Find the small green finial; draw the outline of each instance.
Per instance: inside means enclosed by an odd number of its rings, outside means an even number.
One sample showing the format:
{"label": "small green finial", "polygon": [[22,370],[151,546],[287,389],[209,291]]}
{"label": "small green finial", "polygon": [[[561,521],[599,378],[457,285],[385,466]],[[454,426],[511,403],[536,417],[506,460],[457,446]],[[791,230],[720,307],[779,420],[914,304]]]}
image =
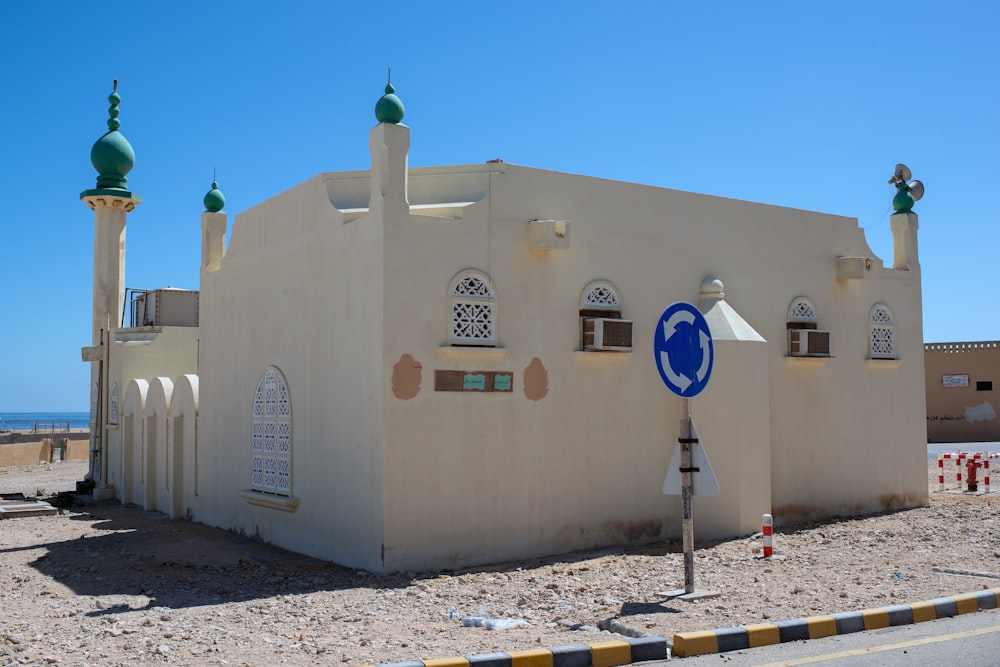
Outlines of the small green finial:
{"label": "small green finial", "polygon": [[916,201],[920,200],[924,193],[924,186],[920,180],[908,181],[911,177],[910,169],[904,164],[896,164],[895,172],[888,182],[896,187],[897,191],[892,201],[892,205],[896,213],[910,213]]}
{"label": "small green finial", "polygon": [[108,100],[111,106],[108,109],[109,117],[107,124],[110,131],[115,131],[119,129],[121,125],[120,121],[118,117],[120,113],[118,105],[120,104],[121,99],[117,92],[118,81],[115,78],[113,85],[113,92],[108,96]]}
{"label": "small green finial", "polygon": [[215,176],[215,172],[213,169],[213,180],[211,190],[204,196],[203,203],[207,212],[216,213],[221,211],[225,204],[225,198],[223,194],[218,188],[218,184]]}
{"label": "small green finial", "polygon": [[896,184],[897,192],[893,198],[892,205],[896,212],[901,213],[907,213],[911,211],[915,203],[913,196],[910,194],[908,185],[904,182],[900,182]]}
{"label": "small green finial", "polygon": [[402,120],[405,114],[405,108],[399,97],[395,95],[395,91],[391,83],[391,68],[388,75],[388,81],[385,87],[385,93],[377,102],[375,108],[376,119],[380,123],[399,124]]}
{"label": "small green finial", "polygon": [[112,93],[107,97],[110,104],[108,111],[109,117],[107,124],[109,131],[102,136],[94,145],[91,152],[91,161],[98,173],[97,188],[111,188],[124,189],[127,180],[126,175],[134,166],[135,154],[130,144],[119,131],[121,123],[118,117],[120,112],[118,106],[122,100],[117,92],[118,82],[115,78]]}

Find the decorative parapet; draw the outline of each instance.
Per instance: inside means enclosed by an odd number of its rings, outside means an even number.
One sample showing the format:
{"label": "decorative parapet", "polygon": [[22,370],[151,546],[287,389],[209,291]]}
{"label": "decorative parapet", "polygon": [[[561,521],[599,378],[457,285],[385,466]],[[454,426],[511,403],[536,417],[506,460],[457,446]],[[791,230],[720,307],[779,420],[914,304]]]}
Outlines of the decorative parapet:
{"label": "decorative parapet", "polygon": [[91,210],[95,210],[99,208],[117,208],[122,209],[126,212],[130,212],[138,205],[142,203],[141,197],[130,192],[122,190],[116,190],[112,192],[107,189],[101,189],[97,190],[91,190],[81,193],[81,200],[88,205]]}
{"label": "decorative parapet", "polygon": [[1000,348],[1000,341],[983,341],[979,342],[959,342],[937,343],[925,343],[924,348],[925,352],[954,353],[959,353]]}

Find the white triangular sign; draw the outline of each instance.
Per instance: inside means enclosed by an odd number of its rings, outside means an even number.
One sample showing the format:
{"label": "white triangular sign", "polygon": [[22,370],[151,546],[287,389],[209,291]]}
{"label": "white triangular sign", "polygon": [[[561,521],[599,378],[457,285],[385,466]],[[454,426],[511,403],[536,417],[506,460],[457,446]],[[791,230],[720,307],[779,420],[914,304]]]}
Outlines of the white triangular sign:
{"label": "white triangular sign", "polygon": [[[698,469],[693,475],[693,491],[695,496],[719,496],[721,491],[704,448],[700,443],[692,443],[692,467]],[[680,472],[681,448],[680,443],[676,443],[662,489],[663,493],[669,495],[678,495],[682,493]],[[693,420],[690,421],[691,438],[699,439]]]}

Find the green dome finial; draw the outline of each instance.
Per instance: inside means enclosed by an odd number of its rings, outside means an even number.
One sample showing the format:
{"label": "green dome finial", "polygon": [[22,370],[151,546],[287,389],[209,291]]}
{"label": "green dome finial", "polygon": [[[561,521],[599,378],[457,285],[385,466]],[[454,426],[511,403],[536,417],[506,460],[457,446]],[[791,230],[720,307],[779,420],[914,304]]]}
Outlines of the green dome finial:
{"label": "green dome finial", "polygon": [[218,188],[218,184],[215,178],[215,174],[213,170],[213,180],[211,190],[204,196],[203,203],[207,212],[216,213],[221,211],[225,204],[225,198],[223,194]]}
{"label": "green dome finial", "polygon": [[901,213],[910,213],[915,203],[913,196],[910,194],[908,186],[905,182],[896,183],[897,191],[892,201],[892,205],[896,212]]}
{"label": "green dome finial", "polygon": [[920,200],[924,193],[924,186],[920,180],[914,180],[907,182],[911,177],[910,169],[904,164],[896,164],[895,172],[888,182],[896,187],[897,191],[892,201],[892,205],[896,213],[910,213],[916,201]]}
{"label": "green dome finial", "polygon": [[395,91],[391,83],[391,70],[390,68],[387,84],[385,88],[385,93],[377,102],[375,108],[376,120],[380,123],[400,124],[405,114],[405,109],[403,104],[399,97],[395,95]]}
{"label": "green dome finial", "polygon": [[108,96],[108,100],[111,105],[108,110],[109,118],[107,122],[109,131],[100,138],[94,145],[91,152],[91,161],[98,173],[97,188],[113,188],[124,189],[127,180],[126,175],[134,166],[135,154],[130,144],[119,131],[121,124],[119,118],[119,104],[121,99],[117,91],[117,79],[115,79],[112,93]]}

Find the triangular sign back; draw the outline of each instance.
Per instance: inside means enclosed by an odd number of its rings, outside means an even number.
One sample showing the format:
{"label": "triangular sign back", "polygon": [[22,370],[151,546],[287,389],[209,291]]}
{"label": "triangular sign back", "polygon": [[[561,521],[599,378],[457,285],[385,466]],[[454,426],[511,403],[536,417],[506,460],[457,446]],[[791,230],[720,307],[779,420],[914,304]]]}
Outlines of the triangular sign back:
{"label": "triangular sign back", "polygon": [[[721,491],[704,448],[700,442],[692,445],[692,467],[700,469],[693,473],[693,491],[695,496],[719,496]],[[662,489],[663,493],[667,495],[681,495],[680,454],[681,445],[677,442],[673,453]],[[699,439],[694,423],[693,418],[690,423],[691,438]]]}

